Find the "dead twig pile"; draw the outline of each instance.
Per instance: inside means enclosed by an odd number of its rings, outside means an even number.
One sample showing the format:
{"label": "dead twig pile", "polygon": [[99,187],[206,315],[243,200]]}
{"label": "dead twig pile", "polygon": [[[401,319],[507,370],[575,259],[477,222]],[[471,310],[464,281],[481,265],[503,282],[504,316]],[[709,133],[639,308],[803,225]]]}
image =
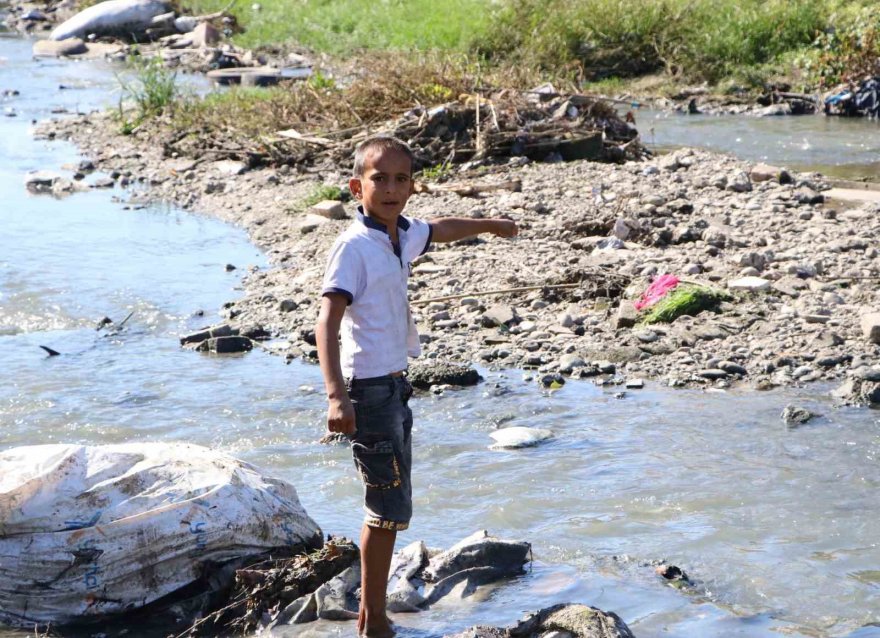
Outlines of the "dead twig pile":
{"label": "dead twig pile", "polygon": [[184,105],[173,114],[164,146],[167,155],[242,160],[250,165],[281,164],[319,167],[350,164],[355,146],[370,135],[391,134],[409,142],[417,156],[417,168],[474,161],[485,163],[521,156],[536,159],[617,161],[642,158],[647,151],[639,144],[637,131],[619,117],[614,107],[602,100],[583,95],[557,93],[551,86],[532,91],[486,88],[484,81],[460,69],[428,66],[405,70],[391,78],[387,72],[373,74],[367,67],[345,87],[299,82],[260,93],[240,89],[221,97]]}
{"label": "dead twig pile", "polygon": [[178,636],[214,635],[219,631],[249,635],[274,618],[288,605],[301,597],[311,593],[359,560],[359,549],[350,540],[343,538],[333,538],[326,543],[323,548],[314,552],[283,559],[271,559],[236,571],[235,581],[227,604],[194,623],[189,629]]}

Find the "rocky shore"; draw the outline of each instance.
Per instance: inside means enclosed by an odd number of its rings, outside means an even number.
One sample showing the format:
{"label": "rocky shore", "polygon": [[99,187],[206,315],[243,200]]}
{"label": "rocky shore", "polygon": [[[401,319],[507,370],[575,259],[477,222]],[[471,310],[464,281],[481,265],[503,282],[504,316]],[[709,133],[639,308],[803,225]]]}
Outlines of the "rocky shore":
{"label": "rocky shore", "polygon": [[[596,376],[607,384],[643,376],[673,386],[727,386],[744,383],[760,389],[853,377],[860,386],[880,379],[876,331],[870,315],[877,306],[877,236],[880,226],[875,205],[847,208],[825,198],[826,183],[819,174],[796,174],[698,150],[684,149],[650,161],[617,165],[588,162],[533,163],[516,159],[486,175],[457,174],[455,183],[521,183],[521,187],[463,196],[447,190],[413,196],[406,213],[415,216],[507,216],[523,229],[516,241],[482,238],[435,246],[415,264],[410,289],[423,346],[423,363],[448,362],[529,369],[546,382],[546,375]],[[352,204],[324,216],[303,210],[302,201],[320,185],[345,185],[349,167],[319,174],[286,166],[253,170],[237,162],[165,158],[146,133],[122,137],[107,115],[98,113],[41,125],[38,135],[73,140],[97,169],[108,173],[118,186],[130,186],[130,205],[161,199],[244,226],[267,253],[272,267],[247,272],[244,298],[225,305],[223,319],[247,331],[260,328],[276,338],[267,347],[289,358],[315,358],[313,329],[325,256],[333,239],[351,220]],[[729,291],[734,295],[715,312],[680,318],[669,324],[641,325],[631,303],[662,272]],[[862,398],[874,390],[859,387]]]}

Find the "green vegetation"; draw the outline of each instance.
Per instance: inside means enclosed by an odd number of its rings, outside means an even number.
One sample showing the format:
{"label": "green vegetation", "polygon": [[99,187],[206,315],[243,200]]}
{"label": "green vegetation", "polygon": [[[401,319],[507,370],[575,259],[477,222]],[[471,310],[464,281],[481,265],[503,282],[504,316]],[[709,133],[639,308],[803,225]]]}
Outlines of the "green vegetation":
{"label": "green vegetation", "polygon": [[[865,70],[880,48],[876,4],[868,0],[461,0],[323,0],[258,0],[258,11],[251,2],[239,2],[233,10],[243,31],[235,39],[242,47],[274,47],[293,44],[337,56],[389,50],[437,51],[454,55],[465,55],[510,67],[516,65],[539,71],[547,78],[594,82],[612,78],[632,78],[659,72],[683,82],[705,81],[739,87],[758,87],[782,75],[801,75],[805,80],[828,83]],[[228,0],[185,0],[182,4],[196,14],[226,8]]]}
{"label": "green vegetation", "polygon": [[[134,71],[134,78],[127,79],[121,75],[117,76],[123,92],[118,105],[118,116],[123,134],[129,134],[145,120],[161,114],[172,105],[179,95],[176,79],[176,73],[166,68],[161,58],[153,58],[145,59],[134,55],[129,58],[129,65]],[[132,102],[136,109],[132,118],[125,112],[125,101]]]}
{"label": "green vegetation", "polygon": [[[244,32],[237,39],[238,44],[249,48],[287,43],[295,43],[311,49],[341,56],[349,56],[365,50],[407,49],[465,51],[472,40],[484,34],[488,26],[490,0],[256,0],[260,10],[253,10],[254,1],[238,2],[234,12]],[[222,10],[228,6],[228,0],[194,0],[182,3],[197,14]]]}
{"label": "green vegetation", "polygon": [[451,175],[453,171],[453,165],[449,162],[442,162],[442,163],[422,169],[418,176],[420,179],[428,181],[443,181]]}
{"label": "green vegetation", "polygon": [[642,321],[644,324],[663,323],[670,323],[682,315],[696,315],[702,311],[715,309],[721,302],[731,298],[726,292],[705,286],[691,285],[679,285],[648,309]]}
{"label": "green vegetation", "polygon": [[347,201],[351,198],[348,191],[337,186],[324,184],[315,188],[300,204],[301,209],[306,209],[322,201],[328,200]]}

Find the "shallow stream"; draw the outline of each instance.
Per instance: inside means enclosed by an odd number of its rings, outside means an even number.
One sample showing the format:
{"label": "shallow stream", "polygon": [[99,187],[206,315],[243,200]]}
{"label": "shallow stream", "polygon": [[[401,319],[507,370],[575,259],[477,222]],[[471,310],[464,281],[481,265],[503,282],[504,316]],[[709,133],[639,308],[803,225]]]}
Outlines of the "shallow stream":
{"label": "shallow stream", "polygon": [[[819,387],[770,393],[673,391],[651,384],[620,399],[586,381],[572,381],[551,394],[516,371],[485,374],[486,382],[475,388],[414,399],[416,517],[398,545],[420,539],[442,548],[479,529],[533,543],[536,562],[530,572],[471,599],[396,618],[410,636],[435,637],[475,624],[510,624],[528,611],[563,601],[584,602],[619,614],[640,638],[667,636],[880,636],[880,600],[880,519],[878,511],[880,429],[875,411],[833,408]],[[0,35],[0,88],[21,92],[3,100],[18,116],[0,119],[0,362],[0,448],[51,442],[105,443],[144,440],[188,441],[228,451],[294,483],[307,510],[327,532],[357,537],[360,491],[346,448],[319,445],[325,405],[318,368],[255,351],[244,356],[210,357],[180,350],[176,336],[217,319],[219,306],[238,295],[239,273],[249,265],[265,267],[266,259],[239,229],[170,207],[125,208],[121,191],[93,191],[58,200],[25,192],[24,173],[80,161],[76,149],[66,143],[33,141],[29,122],[50,117],[54,108],[88,109],[117,103],[114,70],[101,64],[31,60],[29,41]],[[738,153],[778,149],[766,159],[790,164],[835,163],[831,158],[870,164],[873,122],[832,124],[822,118],[724,121],[684,120],[656,143],[714,145],[712,138],[764,136],[764,143],[733,145]],[[549,427],[556,438],[540,447],[518,451],[489,451],[493,428],[512,425]],[[683,568],[697,584],[688,592],[666,586],[648,563],[664,558]],[[791,401],[825,415],[798,429],[785,428],[779,413]],[[352,624],[324,623],[285,630],[289,636],[352,635]],[[107,337],[94,326],[105,315],[118,321],[133,313],[121,335]],[[790,137],[797,126],[826,154],[805,154]],[[39,345],[59,350],[61,357],[47,357]]]}

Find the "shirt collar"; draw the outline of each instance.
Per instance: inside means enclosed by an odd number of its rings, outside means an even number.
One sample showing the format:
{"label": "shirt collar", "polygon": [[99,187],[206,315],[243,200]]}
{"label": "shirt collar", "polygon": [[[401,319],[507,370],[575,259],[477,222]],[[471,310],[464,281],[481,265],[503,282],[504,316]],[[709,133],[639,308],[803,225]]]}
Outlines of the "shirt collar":
{"label": "shirt collar", "polygon": [[[368,228],[378,230],[388,235],[387,226],[365,214],[362,205],[358,205],[357,210],[357,219]],[[397,221],[397,227],[405,231],[409,231],[410,223],[403,215],[399,215]]]}

